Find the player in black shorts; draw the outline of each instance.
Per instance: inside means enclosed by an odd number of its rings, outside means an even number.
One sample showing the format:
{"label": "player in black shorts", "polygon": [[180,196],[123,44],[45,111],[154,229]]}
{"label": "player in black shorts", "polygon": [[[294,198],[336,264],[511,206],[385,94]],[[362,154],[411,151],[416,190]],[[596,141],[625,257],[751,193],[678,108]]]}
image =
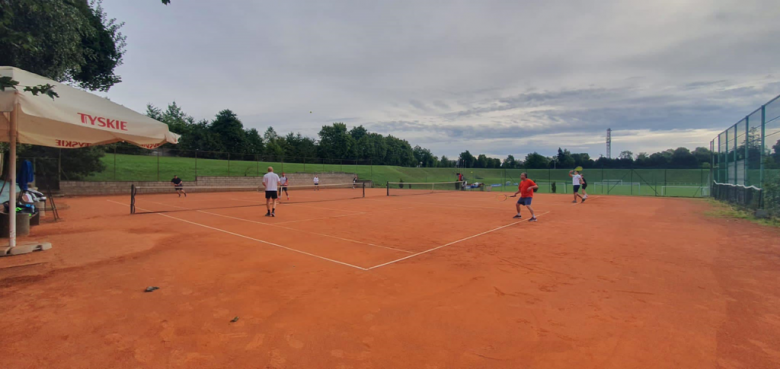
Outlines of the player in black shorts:
{"label": "player in black shorts", "polygon": [[186,191],[184,191],[183,186],[183,181],[176,175],[175,174],[172,180],[171,181],[172,185],[173,185],[175,190],[180,198],[183,193],[186,198],[187,196]]}
{"label": "player in black shorts", "polygon": [[287,178],[285,173],[283,172],[281,177],[280,178],[280,185],[278,194],[279,198],[281,198],[283,192],[286,196],[288,201],[290,198],[289,199],[288,186],[288,178]]}

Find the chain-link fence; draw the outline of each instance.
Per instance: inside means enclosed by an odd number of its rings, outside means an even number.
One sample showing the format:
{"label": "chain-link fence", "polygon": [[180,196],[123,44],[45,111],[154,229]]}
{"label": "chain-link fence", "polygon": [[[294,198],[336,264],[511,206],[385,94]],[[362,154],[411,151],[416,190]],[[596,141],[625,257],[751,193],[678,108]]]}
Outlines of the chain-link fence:
{"label": "chain-link fence", "polygon": [[[481,183],[482,190],[512,192],[517,190],[520,174],[524,172],[540,186],[539,193],[572,193],[573,189],[568,169],[443,168],[406,167],[374,165],[370,160],[274,157],[218,152],[186,151],[171,149],[147,150],[126,146],[62,150],[53,158],[26,158],[36,163],[36,172],[45,173],[55,188],[58,180],[81,181],[169,181],[175,174],[187,182],[195,181],[200,176],[259,177],[266,173],[267,167],[273,166],[277,173],[346,173],[358,175],[359,179],[372,181],[375,187],[383,187],[388,182],[455,182],[461,172],[468,184]],[[586,191],[590,194],[671,197],[710,197],[713,172],[708,169],[657,169],[643,168],[627,169],[585,168],[583,174],[588,184]]]}
{"label": "chain-link fence", "polygon": [[715,197],[747,208],[756,209],[764,208],[775,213],[780,212],[780,207],[775,208],[774,199],[780,198],[780,194],[777,193],[780,181],[780,95],[721,133],[711,141],[713,177],[712,192]]}
{"label": "chain-link fence", "polygon": [[[264,175],[268,166],[273,166],[276,172],[299,173],[344,173],[357,174],[359,179],[372,181],[375,187],[382,187],[388,182],[454,182],[460,172],[468,183],[481,183],[484,190],[495,191],[516,191],[521,173],[526,171],[529,177],[538,183],[542,193],[572,193],[572,182],[567,169],[513,169],[491,168],[435,168],[374,165],[370,160],[273,157],[232,153],[170,150],[142,150],[128,147],[108,149],[100,160],[102,168],[84,177],[81,172],[74,173],[72,167],[63,167],[60,177],[64,180],[109,181],[169,181],[175,174],[185,181],[194,181],[200,176],[258,177]],[[589,194],[679,197],[705,197],[710,195],[711,173],[709,169],[650,169],[646,168],[626,169],[587,168],[582,172],[588,184],[587,190]],[[75,150],[62,150],[62,157],[76,156]]]}

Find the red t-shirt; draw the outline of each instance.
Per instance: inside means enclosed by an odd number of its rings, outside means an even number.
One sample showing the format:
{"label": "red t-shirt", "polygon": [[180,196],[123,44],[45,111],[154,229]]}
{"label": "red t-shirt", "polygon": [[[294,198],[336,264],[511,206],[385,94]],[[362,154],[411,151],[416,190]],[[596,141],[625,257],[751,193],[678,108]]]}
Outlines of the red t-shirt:
{"label": "red t-shirt", "polygon": [[520,197],[523,197],[532,198],[534,193],[532,188],[530,187],[536,186],[535,182],[529,179],[527,179],[520,182],[519,187],[520,193]]}

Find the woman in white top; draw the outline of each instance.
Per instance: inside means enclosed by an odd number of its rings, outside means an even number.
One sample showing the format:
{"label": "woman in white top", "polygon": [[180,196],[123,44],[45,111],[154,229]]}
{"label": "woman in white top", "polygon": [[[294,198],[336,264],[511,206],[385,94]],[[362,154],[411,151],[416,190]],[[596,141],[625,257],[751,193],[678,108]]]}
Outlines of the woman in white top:
{"label": "woman in white top", "polygon": [[315,190],[318,191],[319,189],[318,184],[319,186],[319,180],[318,176],[314,176],[313,180],[314,182]]}

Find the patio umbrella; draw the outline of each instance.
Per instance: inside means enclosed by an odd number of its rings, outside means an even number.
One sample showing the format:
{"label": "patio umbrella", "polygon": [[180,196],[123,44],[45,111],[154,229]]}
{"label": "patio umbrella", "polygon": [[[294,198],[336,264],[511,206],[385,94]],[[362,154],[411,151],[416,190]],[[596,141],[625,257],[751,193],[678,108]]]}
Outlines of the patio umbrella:
{"label": "patio umbrella", "polygon": [[[177,144],[179,135],[169,132],[167,125],[99,96],[17,68],[0,66],[0,77],[10,77],[19,82],[19,86],[36,86],[46,84],[52,85],[59,97],[54,99],[44,96],[34,96],[30,93],[19,90],[8,89],[0,92],[0,142],[8,142],[10,146],[9,174],[11,183],[16,183],[16,147],[18,143],[46,146],[67,149],[109,144],[119,142],[126,142],[148,149],[154,149],[166,143]],[[9,247],[6,252],[16,246],[15,216],[9,213]],[[10,198],[13,203],[16,197],[16,187],[11,185]]]}

